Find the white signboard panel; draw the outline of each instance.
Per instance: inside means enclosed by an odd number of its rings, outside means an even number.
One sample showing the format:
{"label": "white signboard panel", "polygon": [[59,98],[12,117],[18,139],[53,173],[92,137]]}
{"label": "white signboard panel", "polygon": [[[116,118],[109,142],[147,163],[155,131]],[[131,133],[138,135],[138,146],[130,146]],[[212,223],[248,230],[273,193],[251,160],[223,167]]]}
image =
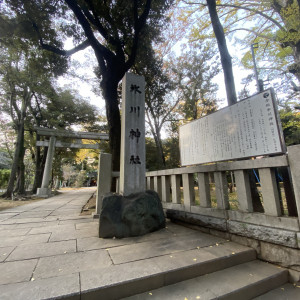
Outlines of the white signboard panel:
{"label": "white signboard panel", "polygon": [[273,92],[271,89],[239,102],[229,107],[224,108],[216,112],[187,124],[180,127],[179,132],[181,163],[183,166],[241,158],[271,154],[277,154],[285,152],[285,148],[278,119],[276,106]]}

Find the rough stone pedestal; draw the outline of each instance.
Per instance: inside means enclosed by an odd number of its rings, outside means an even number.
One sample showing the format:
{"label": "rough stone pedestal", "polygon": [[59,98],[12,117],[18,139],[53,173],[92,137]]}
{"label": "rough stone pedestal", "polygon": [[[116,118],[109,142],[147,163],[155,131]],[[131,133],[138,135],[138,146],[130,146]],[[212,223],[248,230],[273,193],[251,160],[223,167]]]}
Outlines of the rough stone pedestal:
{"label": "rough stone pedestal", "polygon": [[99,237],[104,238],[110,238],[114,237],[119,238],[134,236],[139,236],[165,227],[165,218],[161,202],[157,193],[153,191],[147,190],[149,191],[132,194],[128,196],[114,195],[109,195],[103,198],[102,209],[100,214],[99,231]]}

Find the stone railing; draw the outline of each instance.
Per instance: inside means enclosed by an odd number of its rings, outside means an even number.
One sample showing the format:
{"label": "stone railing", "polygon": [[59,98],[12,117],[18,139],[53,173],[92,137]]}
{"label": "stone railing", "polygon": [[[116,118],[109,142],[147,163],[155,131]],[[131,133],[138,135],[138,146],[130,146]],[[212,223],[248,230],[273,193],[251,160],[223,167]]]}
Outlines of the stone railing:
{"label": "stone railing", "polygon": [[[300,205],[300,145],[288,147],[288,155],[279,156],[218,163],[173,169],[146,172],[147,189],[155,190],[160,196],[168,218],[175,220],[198,225],[210,231],[227,233],[286,246],[292,248],[300,248],[300,231],[299,227]],[[255,170],[260,182],[259,190],[262,200],[264,212],[255,212],[251,194],[248,170]],[[278,184],[275,173],[277,168],[287,169],[289,167],[293,183],[291,188],[294,192],[281,196],[282,184]],[[236,193],[228,193],[228,175],[232,172],[234,173]],[[289,207],[294,205],[294,217],[288,215]],[[293,203],[287,202],[286,197],[292,198]]]}
{"label": "stone railing", "polygon": [[[300,145],[289,147],[286,155],[217,163],[204,165],[148,172],[146,174],[147,189],[155,190],[160,196],[167,217],[176,222],[184,222],[185,226],[195,226],[198,230],[225,238],[256,249],[259,258],[289,268],[292,282],[300,281],[300,149]],[[116,189],[118,193],[118,182],[119,172],[111,172],[111,154],[100,154],[96,215],[100,213],[102,199],[105,194],[110,191],[111,179],[116,180]],[[259,183],[257,189],[260,195],[259,203],[263,205],[263,212],[257,212],[251,196],[251,188],[249,174],[255,170]],[[229,193],[228,181],[232,181],[232,174],[234,174],[235,192]],[[276,174],[277,170],[284,178],[284,183],[278,181]]]}

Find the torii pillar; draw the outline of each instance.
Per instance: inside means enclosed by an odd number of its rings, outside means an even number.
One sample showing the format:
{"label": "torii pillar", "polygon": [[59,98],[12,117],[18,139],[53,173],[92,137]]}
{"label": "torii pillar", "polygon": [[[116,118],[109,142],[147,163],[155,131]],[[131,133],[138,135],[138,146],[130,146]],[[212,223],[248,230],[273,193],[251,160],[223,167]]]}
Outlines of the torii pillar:
{"label": "torii pillar", "polygon": [[47,198],[51,196],[51,186],[49,189],[50,178],[51,180],[52,165],[55,149],[56,138],[55,136],[51,136],[50,139],[48,150],[43,177],[42,184],[41,188],[38,188],[37,191],[37,196]]}

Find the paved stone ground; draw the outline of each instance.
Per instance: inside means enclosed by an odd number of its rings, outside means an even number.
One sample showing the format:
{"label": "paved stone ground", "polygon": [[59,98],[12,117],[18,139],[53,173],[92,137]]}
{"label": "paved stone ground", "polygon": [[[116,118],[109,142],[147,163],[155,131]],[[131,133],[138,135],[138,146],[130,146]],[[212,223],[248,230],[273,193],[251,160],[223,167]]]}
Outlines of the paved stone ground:
{"label": "paved stone ground", "polygon": [[[118,283],[148,277],[180,267],[184,267],[207,260],[211,260],[224,256],[238,255],[243,252],[248,251],[246,247],[227,241],[221,238],[209,235],[173,224],[168,223],[167,228],[141,237],[118,239],[98,239],[98,221],[89,216],[79,216],[82,207],[95,192],[95,188],[83,188],[83,189],[68,191],[54,197],[0,212],[0,299],[20,299],[25,300],[58,298],[65,295],[69,299],[91,299],[91,292],[103,287],[112,286]],[[248,253],[253,256],[253,252]]]}

